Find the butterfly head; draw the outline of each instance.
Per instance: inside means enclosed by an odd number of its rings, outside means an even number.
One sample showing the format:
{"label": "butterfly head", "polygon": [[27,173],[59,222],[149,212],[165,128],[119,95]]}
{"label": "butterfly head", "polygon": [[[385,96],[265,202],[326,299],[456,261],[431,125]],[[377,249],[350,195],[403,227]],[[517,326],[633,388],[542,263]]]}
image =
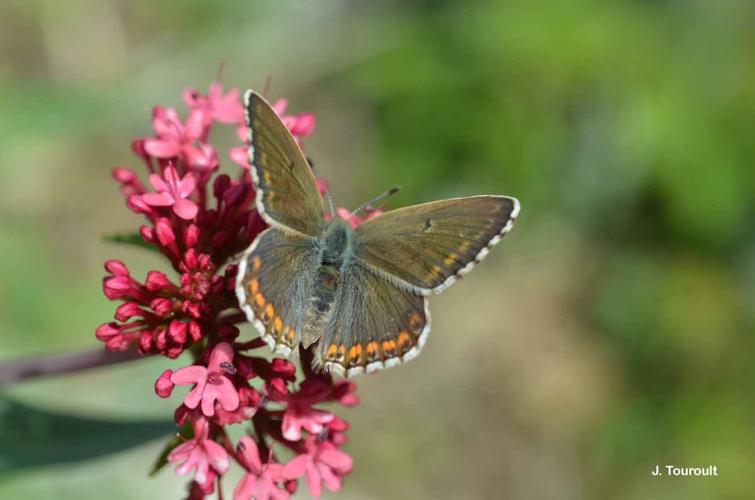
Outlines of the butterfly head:
{"label": "butterfly head", "polygon": [[322,263],[328,265],[340,266],[351,252],[354,232],[348,223],[339,217],[336,217],[325,223],[320,241],[323,252]]}

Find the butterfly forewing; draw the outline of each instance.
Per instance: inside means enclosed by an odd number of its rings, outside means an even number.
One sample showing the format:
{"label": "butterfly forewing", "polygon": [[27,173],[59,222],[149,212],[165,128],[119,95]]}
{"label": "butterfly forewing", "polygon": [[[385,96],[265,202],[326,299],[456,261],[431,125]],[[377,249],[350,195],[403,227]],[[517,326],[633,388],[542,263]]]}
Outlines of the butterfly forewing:
{"label": "butterfly forewing", "polygon": [[246,122],[250,130],[249,160],[251,164],[257,197],[257,207],[266,222],[283,230],[314,237],[323,218],[323,202],[317,187],[315,177],[302,151],[289,131],[269,104],[259,94],[248,90],[245,96]]}
{"label": "butterfly forewing", "polygon": [[270,227],[262,233],[245,253],[239,265],[236,289],[239,302],[247,317],[256,327],[262,337],[277,353],[288,356],[297,344],[304,319],[303,315],[313,286],[313,275],[311,271],[319,265],[319,255],[311,240]]}
{"label": "butterfly forewing", "polygon": [[371,270],[388,278],[396,285],[424,294],[434,291],[439,292],[452,284],[458,276],[470,270],[511,228],[519,210],[517,199],[503,196],[475,196],[471,197],[444,200],[407,207],[387,212],[362,224],[356,231],[355,253]]}
{"label": "butterfly forewing", "polygon": [[318,344],[315,359],[328,371],[351,376],[365,371],[369,372],[393,366],[399,362],[409,360],[418,354],[430,329],[430,320],[427,308],[427,298],[405,288],[399,288],[385,278],[373,272],[357,260],[344,274],[339,289],[332,316],[326,326]]}

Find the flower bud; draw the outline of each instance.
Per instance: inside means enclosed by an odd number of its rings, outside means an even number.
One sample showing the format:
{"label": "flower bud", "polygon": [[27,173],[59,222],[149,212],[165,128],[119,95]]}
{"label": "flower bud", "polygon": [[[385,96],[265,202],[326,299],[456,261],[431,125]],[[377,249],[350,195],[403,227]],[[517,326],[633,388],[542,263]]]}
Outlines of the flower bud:
{"label": "flower bud", "polygon": [[175,242],[176,238],[170,223],[167,218],[158,218],[156,224],[155,228],[158,241],[164,246],[170,245]]}
{"label": "flower bud", "polygon": [[143,312],[140,308],[138,304],[134,302],[126,302],[117,307],[115,314],[115,319],[122,322],[125,322],[132,318],[136,316],[141,316]]}
{"label": "flower bud", "polygon": [[148,272],[145,282],[146,289],[154,293],[174,289],[174,287],[166,275],[162,272],[153,270]]}
{"label": "flower bud", "polygon": [[173,371],[169,369],[166,369],[155,382],[155,392],[159,397],[163,398],[167,398],[171,395],[174,388],[174,384],[171,380],[171,378]]}
{"label": "flower bud", "polygon": [[122,261],[114,259],[106,261],[104,266],[107,271],[112,275],[117,276],[129,276],[129,272],[127,267]]}

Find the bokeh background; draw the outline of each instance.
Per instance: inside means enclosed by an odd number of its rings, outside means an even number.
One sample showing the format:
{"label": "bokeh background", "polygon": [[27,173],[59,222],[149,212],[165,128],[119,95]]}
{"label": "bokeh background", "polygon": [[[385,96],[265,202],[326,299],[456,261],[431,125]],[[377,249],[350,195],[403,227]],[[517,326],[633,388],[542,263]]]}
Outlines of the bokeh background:
{"label": "bokeh background", "polygon": [[[411,1],[168,1],[162,2],[5,0],[0,7],[0,360],[95,347],[94,327],[110,319],[114,308],[101,294],[102,261],[114,257],[127,261],[137,276],[162,263],[149,254],[101,241],[101,234],[135,228],[141,221],[127,210],[109,171],[114,165],[139,166],[129,147],[133,138],[150,134],[150,109],[156,104],[181,106],[180,92],[188,86],[206,89],[223,61],[226,85],[260,88],[271,75],[270,95],[290,97],[292,112],[316,112],[319,126],[305,144],[322,175],[330,179],[337,204],[352,207],[397,183],[403,188],[389,206],[481,193],[517,195],[524,207],[515,230],[478,269],[432,302],[434,330],[421,357],[403,367],[358,380],[362,404],[343,415],[353,423],[348,447],[356,463],[340,498],[678,499],[753,498],[755,488],[755,4],[748,1]],[[0,498],[180,498],[184,484],[167,469],[151,480],[145,477],[162,443],[159,439],[95,459],[48,466],[16,465],[28,446],[7,414],[1,422]],[[12,386],[2,393],[38,410],[121,421],[168,418],[176,402],[157,399],[151,387],[166,361],[146,360],[114,368]],[[653,465],[718,466],[718,478],[652,478]],[[57,456],[119,436],[118,426],[50,445]]]}

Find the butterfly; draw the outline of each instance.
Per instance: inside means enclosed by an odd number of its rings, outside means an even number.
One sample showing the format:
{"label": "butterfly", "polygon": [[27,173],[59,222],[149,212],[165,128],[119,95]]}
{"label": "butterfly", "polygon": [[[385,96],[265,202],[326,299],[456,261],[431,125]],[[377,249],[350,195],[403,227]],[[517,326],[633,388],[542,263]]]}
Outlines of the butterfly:
{"label": "butterfly", "polygon": [[239,262],[236,289],[240,307],[275,353],[288,358],[297,346],[313,347],[315,368],[347,377],[391,367],[417,356],[425,343],[431,326],[428,297],[451,286],[460,276],[470,271],[512,227],[519,212],[519,202],[513,197],[486,195],[443,200],[391,210],[366,221],[354,229],[344,220],[332,214],[330,221],[325,219],[325,206],[310,164],[286,126],[263,97],[249,89],[244,96],[246,123],[250,131],[248,153],[256,195],[257,211],[270,227],[258,235]]}

